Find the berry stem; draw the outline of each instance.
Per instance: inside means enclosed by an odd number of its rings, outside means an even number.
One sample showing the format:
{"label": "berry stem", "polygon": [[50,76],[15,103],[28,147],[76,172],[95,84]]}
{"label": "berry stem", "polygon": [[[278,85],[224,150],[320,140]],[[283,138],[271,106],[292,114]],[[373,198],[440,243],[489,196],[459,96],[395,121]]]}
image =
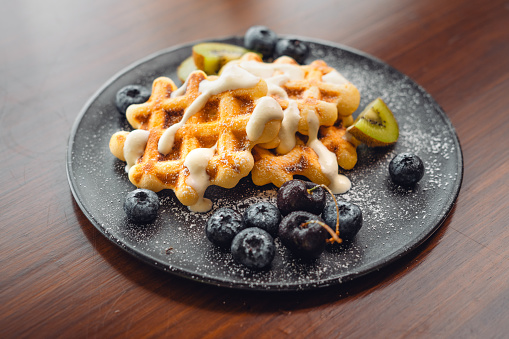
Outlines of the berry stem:
{"label": "berry stem", "polygon": [[331,238],[327,240],[327,242],[334,243],[334,242],[341,243],[342,243],[342,240],[330,226],[323,222],[318,220],[311,220],[301,224],[300,227],[304,228],[308,225],[312,223],[316,223],[323,227],[324,228],[331,234]]}
{"label": "berry stem", "polygon": [[319,187],[321,187],[328,191],[332,197],[334,201],[336,208],[336,228],[335,232],[326,224],[322,222],[315,220],[317,221],[312,221],[302,224],[301,227],[305,226],[311,222],[315,222],[319,224],[323,227],[326,228],[331,235],[332,237],[329,239],[327,239],[327,242],[332,243],[336,242],[341,244],[343,239],[339,238],[339,209],[337,201],[335,196],[331,190],[330,189],[330,188],[323,184],[319,184],[309,189],[307,189],[308,193],[311,193]]}
{"label": "berry stem", "polygon": [[337,201],[335,196],[331,190],[325,185],[322,184],[318,186],[320,186],[327,190],[329,192],[333,199],[336,207],[336,229],[335,234],[341,241],[338,242],[334,237],[334,235],[332,238],[328,239],[328,242],[332,243],[336,241],[336,242],[341,243],[342,241],[339,237],[339,209]]}

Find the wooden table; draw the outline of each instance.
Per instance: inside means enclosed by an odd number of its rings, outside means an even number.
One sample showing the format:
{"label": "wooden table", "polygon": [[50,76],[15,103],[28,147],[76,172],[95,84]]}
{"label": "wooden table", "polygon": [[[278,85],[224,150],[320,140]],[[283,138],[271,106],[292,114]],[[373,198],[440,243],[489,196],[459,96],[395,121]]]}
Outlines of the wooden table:
{"label": "wooden table", "polygon": [[[404,337],[501,338],[509,336],[509,143],[509,2],[501,0],[357,1],[344,0],[288,1],[140,1],[3,1],[0,17],[0,149],[2,153],[0,207],[0,338],[36,337],[216,337],[225,338],[248,337]],[[344,44],[376,56],[406,74],[425,88],[442,106],[455,127],[462,146],[465,168],[463,185],[456,204],[443,226],[426,242],[404,258],[379,271],[343,285],[300,293],[273,293],[249,292],[209,286],[170,275],[140,262],[107,240],[86,218],[74,200],[67,181],[65,160],[68,138],[73,123],[85,102],[111,75],[148,54],[170,46],[209,37],[241,35],[254,24],[265,24],[278,33],[312,37]]]}

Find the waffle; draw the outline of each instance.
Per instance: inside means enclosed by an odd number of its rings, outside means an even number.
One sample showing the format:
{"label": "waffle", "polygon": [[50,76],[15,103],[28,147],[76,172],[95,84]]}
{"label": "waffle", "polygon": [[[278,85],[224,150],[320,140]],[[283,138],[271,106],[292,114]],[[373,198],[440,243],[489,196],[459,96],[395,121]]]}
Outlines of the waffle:
{"label": "waffle", "polygon": [[[270,150],[257,146],[254,147],[253,152],[255,163],[252,173],[252,179],[255,184],[261,186],[271,183],[278,187],[297,176],[303,176],[315,183],[319,184],[330,185],[331,181],[323,171],[317,153],[307,143],[308,137],[298,134],[296,136],[296,146],[289,152],[285,154],[278,154],[274,149]],[[341,126],[322,126],[319,131],[318,136],[318,140],[331,152],[335,154],[338,165],[345,169],[350,169],[354,167],[357,161],[357,154],[355,145],[343,138],[347,129]]]}
{"label": "waffle", "polygon": [[285,56],[278,58],[271,64],[264,64],[259,56],[254,53],[246,53],[238,62],[249,70],[256,70],[256,64],[250,67],[246,62],[259,63],[259,67],[274,68],[272,74],[266,72],[264,78],[271,77],[277,81],[277,77],[285,74],[285,67],[288,66],[300,69],[301,74],[292,77],[287,81],[278,85],[272,92],[269,81],[269,95],[273,96],[280,104],[283,109],[287,109],[290,101],[295,101],[301,113],[297,131],[304,135],[308,135],[308,114],[312,113],[318,116],[320,126],[330,126],[339,121],[346,127],[353,123],[352,113],[358,108],[360,101],[360,94],[357,88],[338,73],[335,69],[330,67],[322,60],[316,60],[308,65],[300,65],[292,58]]}
{"label": "waffle", "polygon": [[[352,169],[357,162],[356,145],[344,139],[345,127],[353,123],[352,113],[359,107],[360,95],[357,88],[322,60],[315,61],[308,65],[298,65],[296,61],[288,57],[281,57],[275,60],[273,64],[264,64],[257,54],[248,53],[238,62],[241,66],[265,78],[269,85],[269,94],[277,100],[285,111],[285,115],[278,140],[256,146],[253,150],[255,165],[252,172],[252,180],[257,186],[272,183],[279,187],[296,175],[304,176],[316,183],[335,187],[336,192],[343,192],[350,185],[345,183],[347,179],[338,175],[338,165],[345,169]],[[323,155],[318,156],[317,151]]]}
{"label": "waffle", "polygon": [[[240,179],[248,175],[254,164],[251,149],[258,143],[268,142],[276,137],[280,127],[282,116],[265,123],[255,141],[249,140],[247,128],[249,121],[260,101],[267,98],[267,84],[261,79],[249,88],[240,88],[211,94],[205,98],[201,97],[200,84],[207,79],[209,84],[221,80],[216,77],[208,77],[200,70],[191,74],[182,88],[186,90],[178,94],[177,88],[170,78],[161,77],[154,81],[151,97],[146,103],[130,106],[126,114],[128,121],[134,129],[149,131],[144,152],[129,169],[129,179],[135,186],[152,190],[157,192],[163,189],[172,189],[181,203],[188,206],[195,206],[203,201],[203,194],[208,184],[228,188],[234,187]],[[110,138],[110,150],[119,159],[125,161],[124,148],[129,132],[117,132]],[[160,140],[171,127],[180,125],[176,131],[168,152],[160,152],[161,148]],[[198,174],[192,176],[186,160],[192,157],[200,159],[201,167]],[[189,107],[197,104],[202,107],[194,114],[188,117],[185,113]]]}

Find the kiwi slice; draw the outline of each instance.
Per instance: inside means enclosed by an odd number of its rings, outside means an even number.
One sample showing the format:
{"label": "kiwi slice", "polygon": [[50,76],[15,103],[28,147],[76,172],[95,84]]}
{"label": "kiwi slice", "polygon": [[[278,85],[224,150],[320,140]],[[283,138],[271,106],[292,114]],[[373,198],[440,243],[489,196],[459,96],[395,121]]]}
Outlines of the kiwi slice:
{"label": "kiwi slice", "polygon": [[371,147],[387,146],[393,144],[398,140],[399,134],[399,129],[398,124],[392,112],[381,98],[377,98],[365,107],[354,122],[354,124],[348,128],[349,133],[355,137],[358,140]]}
{"label": "kiwi slice", "polygon": [[230,61],[238,59],[244,54],[250,51],[242,47],[223,43],[201,43],[193,46],[192,50],[194,63],[198,69],[203,70],[208,75],[215,75],[221,68],[224,65]]}
{"label": "kiwi slice", "polygon": [[195,64],[192,56],[191,56],[186,59],[178,66],[177,71],[177,75],[179,79],[183,82],[185,82],[190,73],[198,69],[197,68]]}

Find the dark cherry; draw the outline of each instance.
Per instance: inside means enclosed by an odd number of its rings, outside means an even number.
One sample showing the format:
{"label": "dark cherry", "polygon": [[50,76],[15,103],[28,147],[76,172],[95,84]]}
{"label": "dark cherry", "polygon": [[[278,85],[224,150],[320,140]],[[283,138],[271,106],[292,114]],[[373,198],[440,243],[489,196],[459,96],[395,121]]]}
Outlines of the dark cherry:
{"label": "dark cherry", "polygon": [[[329,234],[323,226],[313,221],[324,222],[321,218],[314,214],[303,211],[294,211],[287,215],[281,222],[278,235],[282,243],[296,256],[307,259],[314,259],[319,257],[325,248]],[[309,225],[305,223],[310,222]]]}
{"label": "dark cherry", "polygon": [[283,184],[278,191],[277,200],[277,205],[280,211],[283,216],[295,211],[306,211],[317,215],[321,214],[325,206],[326,198],[325,200],[326,195],[325,190],[321,187],[313,183],[297,179],[293,179]]}

